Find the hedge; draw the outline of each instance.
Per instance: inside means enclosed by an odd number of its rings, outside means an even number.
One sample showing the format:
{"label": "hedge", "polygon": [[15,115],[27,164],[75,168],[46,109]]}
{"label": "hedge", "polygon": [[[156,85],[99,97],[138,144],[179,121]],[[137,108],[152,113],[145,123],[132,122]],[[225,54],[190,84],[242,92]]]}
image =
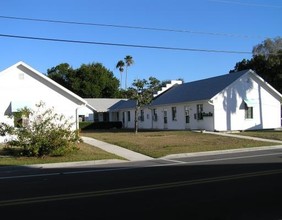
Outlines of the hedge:
{"label": "hedge", "polygon": [[87,122],[83,121],[85,122],[80,122],[79,124],[79,128],[82,130],[87,130],[104,129],[109,129],[118,128],[122,128],[122,122],[118,121],[114,122]]}

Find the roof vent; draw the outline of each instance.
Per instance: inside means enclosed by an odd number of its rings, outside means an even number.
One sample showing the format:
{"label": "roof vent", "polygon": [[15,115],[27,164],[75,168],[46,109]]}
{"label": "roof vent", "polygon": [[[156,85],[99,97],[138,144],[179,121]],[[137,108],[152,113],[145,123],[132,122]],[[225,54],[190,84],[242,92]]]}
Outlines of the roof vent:
{"label": "roof vent", "polygon": [[154,93],[154,97],[155,97],[161,94],[169,89],[173,86],[178,84],[178,85],[182,84],[182,81],[180,80],[171,80],[171,82],[167,84],[165,85],[167,86],[162,87],[160,91],[158,91],[155,95]]}

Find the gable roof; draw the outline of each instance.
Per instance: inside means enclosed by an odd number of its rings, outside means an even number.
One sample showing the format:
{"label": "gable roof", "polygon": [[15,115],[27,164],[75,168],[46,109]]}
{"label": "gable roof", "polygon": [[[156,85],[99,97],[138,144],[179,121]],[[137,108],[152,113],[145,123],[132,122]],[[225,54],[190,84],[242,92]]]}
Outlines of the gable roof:
{"label": "gable roof", "polygon": [[123,100],[127,100],[127,99],[109,98],[85,98],[84,100],[95,109],[96,109],[97,112],[106,112],[113,106],[117,103]]}
{"label": "gable roof", "polygon": [[251,71],[251,70],[238,71],[240,72],[231,73],[215,77],[205,79],[177,85],[173,87],[164,93],[154,99],[151,105],[153,106],[156,105],[170,104],[174,103],[189,102],[201,100],[208,100],[212,98],[217,94],[223,90],[232,83],[238,79],[245,74]]}
{"label": "gable roof", "polygon": [[268,91],[269,92],[274,96],[281,100],[282,98],[282,94],[267,82],[260,76],[253,71],[250,72],[254,74],[252,75],[261,82],[265,87]]}
{"label": "gable roof", "polygon": [[123,109],[134,109],[136,106],[136,100],[122,100],[118,102],[109,108],[109,110],[114,111],[120,110]]}
{"label": "gable roof", "polygon": [[0,72],[0,76],[11,69],[16,68],[30,75],[37,80],[39,80],[45,84],[47,86],[60,92],[61,94],[77,103],[77,104],[84,105],[89,108],[93,110],[95,110],[94,108],[87,103],[84,99],[67,89],[56,82],[50,78],[41,73],[22,61],[19,61],[19,62],[4,70]]}

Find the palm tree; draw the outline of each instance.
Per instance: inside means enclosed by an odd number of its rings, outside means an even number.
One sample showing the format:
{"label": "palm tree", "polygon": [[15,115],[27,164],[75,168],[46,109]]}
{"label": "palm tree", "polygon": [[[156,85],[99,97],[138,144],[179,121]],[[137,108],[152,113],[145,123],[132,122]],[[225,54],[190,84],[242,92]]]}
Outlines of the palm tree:
{"label": "palm tree", "polygon": [[120,81],[121,88],[122,86],[122,72],[124,71],[124,67],[125,65],[124,61],[121,60],[117,62],[119,63],[116,64],[116,68],[119,69],[120,73],[120,79],[121,83]]}
{"label": "palm tree", "polygon": [[126,65],[126,74],[125,85],[125,89],[127,89],[127,68],[133,64],[134,64],[134,60],[133,60],[132,56],[128,55],[124,58]]}

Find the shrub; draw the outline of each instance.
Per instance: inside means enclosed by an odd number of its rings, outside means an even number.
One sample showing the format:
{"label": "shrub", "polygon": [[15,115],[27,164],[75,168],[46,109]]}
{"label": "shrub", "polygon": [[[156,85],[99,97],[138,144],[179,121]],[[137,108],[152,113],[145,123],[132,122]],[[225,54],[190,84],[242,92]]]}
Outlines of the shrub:
{"label": "shrub", "polygon": [[118,121],[114,122],[80,122],[79,125],[80,129],[83,130],[87,130],[104,129],[111,129],[118,128],[118,129],[122,128],[122,122]]}
{"label": "shrub", "polygon": [[0,136],[5,136],[10,133],[12,133],[13,129],[12,127],[4,123],[0,123]]}
{"label": "shrub", "polygon": [[77,149],[77,143],[81,141],[78,135],[78,132],[71,129],[73,125],[71,122],[62,115],[55,113],[53,108],[45,108],[45,104],[42,102],[35,106],[38,108],[35,111],[30,109],[20,109],[16,117],[23,119],[19,124],[17,120],[17,127],[12,128],[7,126],[6,130],[1,132],[16,136],[15,138],[7,142],[7,145],[11,147],[16,146],[22,148],[22,155],[27,156],[35,156],[40,157],[49,155],[50,156],[60,156]]}

